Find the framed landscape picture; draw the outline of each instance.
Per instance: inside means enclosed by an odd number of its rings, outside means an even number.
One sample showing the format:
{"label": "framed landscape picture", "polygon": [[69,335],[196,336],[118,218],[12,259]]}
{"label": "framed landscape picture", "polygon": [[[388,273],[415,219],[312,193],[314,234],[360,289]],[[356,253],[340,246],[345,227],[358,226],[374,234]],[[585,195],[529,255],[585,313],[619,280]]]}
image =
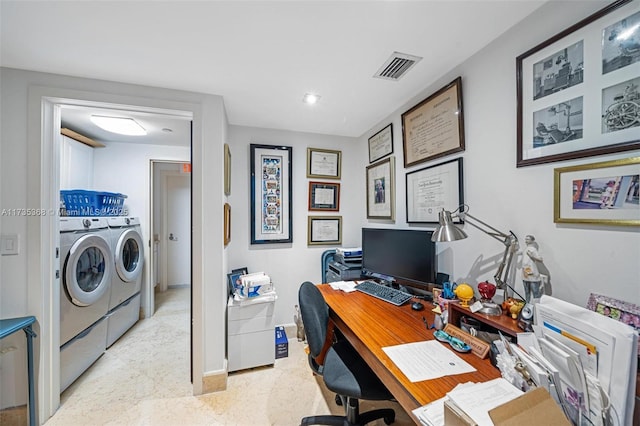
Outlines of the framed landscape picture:
{"label": "framed landscape picture", "polygon": [[640,157],[631,158],[559,168],[554,169],[554,223],[576,223],[602,225],[631,226],[640,226]]}

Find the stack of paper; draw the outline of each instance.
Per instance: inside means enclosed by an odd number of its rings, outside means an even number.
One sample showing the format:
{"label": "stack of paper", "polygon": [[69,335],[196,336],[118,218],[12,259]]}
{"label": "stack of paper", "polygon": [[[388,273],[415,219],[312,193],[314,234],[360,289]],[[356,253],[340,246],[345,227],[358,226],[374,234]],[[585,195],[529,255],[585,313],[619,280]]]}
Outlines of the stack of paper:
{"label": "stack of paper", "polygon": [[479,383],[468,382],[457,386],[445,397],[412,411],[424,426],[444,426],[444,404],[448,407],[478,425],[494,425],[488,413],[492,409],[512,400],[524,393],[516,388],[503,378],[499,378],[487,382]]}

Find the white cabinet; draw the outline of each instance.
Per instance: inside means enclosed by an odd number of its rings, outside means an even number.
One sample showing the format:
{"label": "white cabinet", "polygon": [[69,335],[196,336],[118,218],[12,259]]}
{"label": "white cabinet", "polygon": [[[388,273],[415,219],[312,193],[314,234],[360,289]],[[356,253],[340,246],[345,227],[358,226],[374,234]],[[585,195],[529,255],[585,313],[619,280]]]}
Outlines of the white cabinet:
{"label": "white cabinet", "polygon": [[227,309],[227,338],[228,372],[260,366],[274,364],[275,360],[275,335],[274,300],[263,301],[259,300],[245,302],[242,304],[229,298]]}
{"label": "white cabinet", "polygon": [[92,147],[80,142],[66,136],[62,136],[60,155],[60,189],[93,189],[94,151]]}

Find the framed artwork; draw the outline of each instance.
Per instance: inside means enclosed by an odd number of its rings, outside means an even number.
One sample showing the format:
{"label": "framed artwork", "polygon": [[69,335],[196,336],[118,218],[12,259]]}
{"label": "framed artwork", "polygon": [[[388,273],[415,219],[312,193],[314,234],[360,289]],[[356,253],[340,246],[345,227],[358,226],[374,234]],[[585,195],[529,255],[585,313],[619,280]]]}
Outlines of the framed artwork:
{"label": "framed artwork", "polygon": [[372,163],[393,153],[393,125],[391,123],[368,139],[369,157],[369,163]]}
{"label": "framed artwork", "polygon": [[340,179],[341,175],[341,151],[323,149],[313,148],[307,148],[307,178],[319,178]]}
{"label": "framed artwork", "polygon": [[342,228],[342,216],[308,216],[308,245],[337,245],[341,244]]}
{"label": "framed artwork", "polygon": [[225,143],[224,146],[224,192],[226,196],[230,195],[231,189],[231,155],[229,145]]}
{"label": "framed artwork", "polygon": [[388,158],[366,167],[367,214],[367,218],[395,220],[395,157],[388,157]]}
{"label": "framed artwork", "polygon": [[[591,293],[587,303],[587,309],[594,311],[618,321],[622,322],[630,326],[640,333],[640,306],[627,302],[622,301],[595,293]],[[640,358],[640,340],[638,343],[638,355]]]}
{"label": "framed artwork", "polygon": [[[459,158],[418,170],[406,174],[406,211],[408,223],[438,223],[438,213],[443,209],[450,211],[454,211],[460,206],[464,204],[463,187],[463,159]],[[456,217],[455,222],[460,223],[460,219]]]}
{"label": "framed artwork", "polygon": [[248,269],[247,267],[244,267],[240,268],[234,269],[233,268],[232,273],[242,273],[240,274],[244,275],[248,274]]}
{"label": "framed artwork", "polygon": [[554,173],[554,223],[574,223],[627,226],[640,226],[640,157],[631,158],[560,168],[555,168]]}
{"label": "framed artwork", "polygon": [[462,92],[462,79],[459,77],[406,112],[402,114],[404,162],[404,168],[465,150]]}
{"label": "framed artwork", "polygon": [[560,161],[638,149],[640,148],[640,56],[637,51],[640,40],[640,13],[636,3],[629,0],[618,0],[560,33],[522,54],[516,58],[517,88],[517,167]]}
{"label": "framed artwork", "polygon": [[224,221],[223,235],[224,241],[225,248],[229,243],[231,239],[231,209],[230,204],[226,203],[224,205],[224,215],[223,213]]}
{"label": "framed artwork", "polygon": [[291,167],[292,147],[250,144],[250,156],[251,168],[250,172],[251,192],[251,244],[284,243],[292,243],[292,171]]}
{"label": "framed artwork", "polygon": [[317,182],[311,181],[309,184],[309,192],[308,211],[339,211],[340,189],[340,183]]}
{"label": "framed artwork", "polygon": [[232,273],[227,274],[228,280],[228,285],[230,297],[234,295],[236,290],[237,290],[241,291],[242,285],[240,277],[245,274],[241,272],[232,271]]}

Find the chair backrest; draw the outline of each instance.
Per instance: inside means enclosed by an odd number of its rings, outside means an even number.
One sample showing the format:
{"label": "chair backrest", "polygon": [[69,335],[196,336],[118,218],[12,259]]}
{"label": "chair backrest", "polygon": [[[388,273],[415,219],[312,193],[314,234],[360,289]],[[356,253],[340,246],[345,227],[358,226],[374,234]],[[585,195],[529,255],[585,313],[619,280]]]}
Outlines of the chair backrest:
{"label": "chair backrest", "polygon": [[311,355],[315,358],[321,353],[326,339],[329,316],[328,307],[319,289],[312,283],[307,281],[302,284],[299,290],[299,304]]}

